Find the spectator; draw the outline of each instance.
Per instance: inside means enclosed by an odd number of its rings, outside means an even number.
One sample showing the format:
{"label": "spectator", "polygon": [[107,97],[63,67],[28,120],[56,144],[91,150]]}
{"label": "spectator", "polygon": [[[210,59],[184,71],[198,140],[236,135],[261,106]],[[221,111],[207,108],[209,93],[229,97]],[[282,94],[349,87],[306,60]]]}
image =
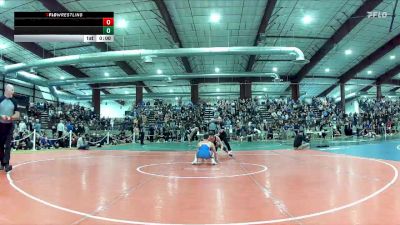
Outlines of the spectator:
{"label": "spectator", "polygon": [[86,142],[87,135],[81,134],[81,135],[78,139],[77,144],[77,148],[80,150],[87,150],[89,149],[89,145],[87,141]]}
{"label": "spectator", "polygon": [[36,119],[34,124],[34,128],[36,131],[36,132],[40,134],[41,132],[41,125],[39,121],[39,119]]}
{"label": "spectator", "polygon": [[61,138],[62,137],[65,130],[65,127],[62,120],[60,120],[57,126],[58,139],[59,138]]}

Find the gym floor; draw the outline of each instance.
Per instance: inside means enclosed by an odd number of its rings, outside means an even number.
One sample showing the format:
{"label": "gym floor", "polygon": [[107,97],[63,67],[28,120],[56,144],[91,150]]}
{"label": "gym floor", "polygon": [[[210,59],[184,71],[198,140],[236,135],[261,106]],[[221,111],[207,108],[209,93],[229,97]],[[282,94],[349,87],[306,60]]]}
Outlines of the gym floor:
{"label": "gym floor", "polygon": [[293,151],[288,142],[244,142],[231,144],[235,154],[232,159],[225,152],[219,152],[220,164],[213,166],[207,163],[195,166],[190,163],[193,159],[195,144],[179,143],[155,143],[143,145],[133,144],[104,147],[100,150],[79,151],[75,150],[54,150],[23,153],[13,151],[12,160],[14,169],[6,175],[2,170],[0,176],[0,201],[3,209],[0,215],[0,224],[263,224],[364,224],[379,224],[392,225],[400,224],[400,183],[398,179],[398,171],[400,167],[400,141],[395,139],[386,141],[364,142],[346,140],[330,142],[332,147],[316,148],[312,146],[314,150]]}

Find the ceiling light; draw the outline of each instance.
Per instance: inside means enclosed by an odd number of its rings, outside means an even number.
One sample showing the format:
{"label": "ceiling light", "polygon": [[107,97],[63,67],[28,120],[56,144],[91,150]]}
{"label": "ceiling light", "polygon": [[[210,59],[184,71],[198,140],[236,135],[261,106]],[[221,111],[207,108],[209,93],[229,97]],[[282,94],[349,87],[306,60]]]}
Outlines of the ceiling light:
{"label": "ceiling light", "polygon": [[157,74],[162,74],[162,70],[158,69],[157,70]]}
{"label": "ceiling light", "polygon": [[391,55],[390,58],[392,60],[396,58],[396,56],[395,55]]}
{"label": "ceiling light", "polygon": [[220,70],[217,66],[215,69],[216,74],[217,73],[221,72],[220,71]]}
{"label": "ceiling light", "polygon": [[0,0],[0,6],[3,6],[5,4],[5,0]]}
{"label": "ceiling light", "polygon": [[310,24],[312,20],[313,20],[311,16],[307,15],[305,16],[304,16],[302,20],[304,24]]}
{"label": "ceiling light", "polygon": [[143,56],[142,58],[142,62],[145,63],[153,63],[153,61],[152,56]]}
{"label": "ceiling light", "polygon": [[171,89],[168,91],[171,93],[174,91]]}
{"label": "ceiling light", "polygon": [[119,28],[126,28],[127,26],[127,21],[125,19],[121,19],[117,22],[116,26]]}
{"label": "ceiling light", "polygon": [[66,78],[63,76],[61,76],[60,79],[63,80]]}
{"label": "ceiling light", "polygon": [[220,96],[217,96],[217,99],[220,99]]}
{"label": "ceiling light", "polygon": [[350,49],[346,50],[345,49],[345,54],[348,55],[352,54],[352,50]]}
{"label": "ceiling light", "polygon": [[368,69],[367,74],[372,74],[372,72],[373,71],[369,70]]}
{"label": "ceiling light", "polygon": [[267,88],[263,88],[263,91],[267,91]]}
{"label": "ceiling light", "polygon": [[278,68],[276,67],[274,67],[272,68],[273,72],[277,72],[278,70]]}
{"label": "ceiling light", "polygon": [[176,97],[175,96],[175,100],[178,100],[180,98]]}
{"label": "ceiling light", "polygon": [[125,94],[129,94],[129,91],[125,91]]}
{"label": "ceiling light", "polygon": [[325,72],[330,72],[330,70],[331,69],[327,68],[326,67]]}
{"label": "ceiling light", "polygon": [[217,23],[219,22],[221,17],[220,14],[216,13],[214,13],[210,15],[210,22]]}
{"label": "ceiling light", "polygon": [[216,91],[219,92],[220,92],[220,88],[217,88]]}
{"label": "ceiling light", "polygon": [[6,44],[0,44],[0,49],[5,49],[7,47]]}
{"label": "ceiling light", "polygon": [[104,76],[108,77],[110,75],[108,74],[110,73],[106,72],[105,71]]}

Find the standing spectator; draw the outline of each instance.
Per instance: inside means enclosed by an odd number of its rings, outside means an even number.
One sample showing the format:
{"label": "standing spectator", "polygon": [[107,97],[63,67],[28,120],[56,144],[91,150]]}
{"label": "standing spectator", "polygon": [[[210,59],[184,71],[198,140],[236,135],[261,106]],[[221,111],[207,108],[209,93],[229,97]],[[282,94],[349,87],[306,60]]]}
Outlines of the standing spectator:
{"label": "standing spectator", "polygon": [[67,124],[66,129],[67,127],[67,131],[69,134],[70,131],[74,132],[74,124],[73,126],[72,122],[69,121]]}
{"label": "standing spectator", "polygon": [[54,125],[53,124],[51,128],[52,132],[52,137],[55,138],[56,137],[57,127]]}
{"label": "standing spectator", "polygon": [[209,126],[209,133],[213,135],[216,133],[217,127],[216,122],[215,120],[211,120]]}
{"label": "standing spectator", "polygon": [[19,136],[22,138],[24,132],[25,133],[27,130],[27,126],[25,122],[23,121],[25,120],[21,120],[18,125]]}
{"label": "standing spectator", "polygon": [[145,133],[144,126],[140,126],[139,128],[140,132],[139,134],[140,138],[139,136],[140,140],[140,144],[143,145],[144,145],[144,141]]}
{"label": "standing spectator", "polygon": [[153,125],[151,125],[149,129],[150,142],[154,142],[154,137],[155,131],[154,133],[155,130]]}
{"label": "standing spectator", "polygon": [[62,120],[61,119],[57,125],[58,138],[61,138],[62,137],[65,130],[65,127]]}
{"label": "standing spectator", "polygon": [[34,130],[35,129],[37,133],[41,133],[41,125],[39,121],[39,119],[36,119],[34,126]]}
{"label": "standing spectator", "polygon": [[111,118],[110,122],[111,130],[113,130],[114,126],[114,118]]}

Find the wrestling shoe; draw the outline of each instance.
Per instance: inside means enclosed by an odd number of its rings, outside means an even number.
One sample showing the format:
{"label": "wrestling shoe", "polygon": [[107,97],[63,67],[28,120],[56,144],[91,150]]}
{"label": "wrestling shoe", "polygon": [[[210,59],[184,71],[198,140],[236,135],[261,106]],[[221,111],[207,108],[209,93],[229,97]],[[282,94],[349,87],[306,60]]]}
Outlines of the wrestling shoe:
{"label": "wrestling shoe", "polygon": [[6,173],[12,170],[12,165],[8,165],[4,166],[4,169]]}

